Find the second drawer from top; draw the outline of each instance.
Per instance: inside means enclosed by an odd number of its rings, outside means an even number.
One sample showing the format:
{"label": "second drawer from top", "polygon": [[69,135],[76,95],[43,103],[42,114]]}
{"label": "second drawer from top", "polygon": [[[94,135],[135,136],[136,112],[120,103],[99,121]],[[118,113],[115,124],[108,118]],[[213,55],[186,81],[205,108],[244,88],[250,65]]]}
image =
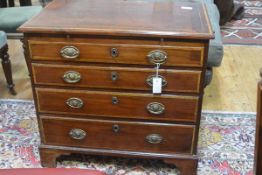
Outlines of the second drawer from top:
{"label": "second drawer from top", "polygon": [[[116,89],[131,90],[152,90],[152,83],[153,79],[156,75],[156,69],[150,68],[117,67],[103,66],[63,65],[45,64],[33,63],[32,66],[34,83],[38,85],[50,85],[79,87],[100,88]],[[200,88],[201,71],[180,70],[166,69],[159,69],[159,75],[163,80],[162,84],[162,88],[164,92],[187,92],[198,93]]]}

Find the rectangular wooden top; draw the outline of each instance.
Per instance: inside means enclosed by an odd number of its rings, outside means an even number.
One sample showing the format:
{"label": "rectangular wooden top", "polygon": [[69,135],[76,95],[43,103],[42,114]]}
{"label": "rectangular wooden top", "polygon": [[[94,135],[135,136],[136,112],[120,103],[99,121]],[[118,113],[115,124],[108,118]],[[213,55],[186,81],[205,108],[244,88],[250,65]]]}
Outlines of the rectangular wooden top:
{"label": "rectangular wooden top", "polygon": [[188,1],[166,0],[56,0],[51,3],[38,15],[20,27],[18,31],[26,33],[44,33],[67,34],[82,34],[103,35],[126,36],[153,37],[173,38],[196,39],[208,39],[213,38],[213,34],[205,6],[205,5],[200,2]]}

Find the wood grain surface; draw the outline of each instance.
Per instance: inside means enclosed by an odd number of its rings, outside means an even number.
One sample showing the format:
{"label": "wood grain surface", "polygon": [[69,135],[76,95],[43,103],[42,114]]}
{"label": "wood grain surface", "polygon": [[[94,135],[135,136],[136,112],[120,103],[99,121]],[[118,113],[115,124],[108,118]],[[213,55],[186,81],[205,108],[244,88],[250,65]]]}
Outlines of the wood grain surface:
{"label": "wood grain surface", "polygon": [[[93,66],[81,64],[81,66],[66,64],[49,64],[33,63],[32,66],[34,83],[37,85],[45,85],[73,87],[93,88],[97,88],[135,90],[146,90],[148,94],[152,92],[152,84],[148,84],[147,81],[150,77],[156,77],[156,69],[148,68],[114,67],[116,66]],[[159,76],[166,80],[166,84],[163,88],[163,92],[192,92],[197,93],[199,92],[201,71],[182,70],[168,69],[159,69]],[[79,82],[73,83],[69,83],[64,81],[63,76],[69,71],[73,71],[79,73],[81,76]]]}
{"label": "wood grain surface", "polygon": [[[62,61],[67,62],[78,62],[105,63],[141,65],[153,65],[146,56],[152,51],[158,50],[163,51],[167,54],[167,59],[163,65],[168,66],[202,67],[204,59],[204,48],[200,42],[199,46],[193,47],[186,43],[179,43],[175,42],[171,45],[168,45],[159,41],[159,44],[151,44],[145,45],[139,40],[134,44],[118,44],[113,41],[110,41],[115,44],[103,43],[103,40],[98,39],[91,43],[76,41],[69,39],[65,42],[52,42],[48,41],[48,37],[45,42],[41,41],[34,41],[29,39],[29,45],[30,55],[31,59],[36,60]],[[61,56],[60,50],[66,46],[73,46],[79,50],[79,56],[74,59],[66,59]],[[112,48],[117,49],[118,53],[118,57],[112,57],[111,52]]]}
{"label": "wood grain surface", "polygon": [[[109,117],[141,119],[162,120],[177,121],[192,122],[196,122],[198,111],[198,96],[188,96],[166,95],[157,95],[142,93],[133,93],[102,91],[95,91],[64,89],[36,88],[36,98],[38,105],[38,111],[43,113],[62,114],[66,114],[72,116],[72,114],[86,116],[98,116]],[[148,112],[147,107],[148,103],[149,104],[153,102],[157,102],[162,104],[165,106],[165,110],[163,114],[155,115]],[[83,107],[78,109],[70,108],[66,103],[69,98],[80,98],[83,102]],[[118,104],[112,104],[112,98],[118,98]]]}
{"label": "wood grain surface", "polygon": [[[192,152],[193,135],[195,126],[191,125],[174,125],[166,123],[159,123],[135,122],[129,122],[109,120],[86,120],[66,119],[51,117],[41,117],[41,122],[43,126],[44,139],[44,143],[50,145],[69,146],[93,148],[98,148],[144,152],[167,153],[182,153],[191,154]],[[80,140],[73,139],[68,133],[73,129],[80,129],[86,132],[86,137]],[[147,142],[146,137],[152,134],[157,134],[162,137],[161,143],[155,144]],[[114,132],[113,128],[116,124],[119,128],[119,132]]]}
{"label": "wood grain surface", "polygon": [[[22,26],[19,31],[24,32],[25,55],[30,71],[34,97],[41,136],[41,156],[43,165],[54,166],[56,158],[61,151],[55,149],[56,145],[59,149],[72,150],[85,150],[87,154],[91,149],[98,154],[103,152],[107,154],[118,155],[121,151],[131,156],[135,150],[138,156],[142,157],[148,155],[154,158],[161,158],[170,163],[180,165],[181,175],[196,174],[196,164],[197,144],[202,104],[205,72],[208,53],[209,39],[213,38],[213,34],[205,7],[202,2],[186,1],[164,1],[154,0],[150,1],[132,0],[76,0],[72,1],[64,0],[56,0],[51,3],[37,16]],[[150,74],[154,73],[157,61],[161,63],[159,74],[165,75],[170,83],[171,89],[159,94],[153,94],[147,91],[148,87],[145,80]],[[117,89],[115,84],[119,78],[122,82]],[[49,146],[50,151],[42,151]],[[91,79],[86,79],[90,76],[95,76]],[[83,86],[75,84],[81,82]],[[187,171],[187,167],[193,169]],[[139,84],[133,83],[138,80]],[[51,163],[47,163],[49,158]]]}
{"label": "wood grain surface", "polygon": [[56,0],[52,3],[51,3],[37,16],[23,25],[19,30],[20,32],[41,33],[58,33],[81,34],[103,35],[134,36],[164,37],[171,38],[204,39],[209,39],[213,37],[213,33],[205,10],[205,6],[199,2],[179,1],[166,1],[152,0],[148,1],[134,0],[76,0],[72,1],[64,0]]}

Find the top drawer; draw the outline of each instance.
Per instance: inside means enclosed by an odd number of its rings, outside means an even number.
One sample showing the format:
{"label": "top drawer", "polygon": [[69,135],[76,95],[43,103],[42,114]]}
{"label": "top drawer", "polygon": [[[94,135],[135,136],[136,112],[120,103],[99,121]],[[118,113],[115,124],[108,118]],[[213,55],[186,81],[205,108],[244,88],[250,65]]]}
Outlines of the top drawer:
{"label": "top drawer", "polygon": [[31,59],[36,60],[70,61],[84,62],[103,63],[135,64],[140,65],[152,65],[156,63],[160,63],[167,66],[174,66],[197,67],[202,67],[203,63],[204,53],[204,45],[195,46],[183,44],[176,43],[175,45],[164,45],[136,44],[110,43],[96,43],[80,42],[74,41],[68,42],[66,41],[62,42],[50,41],[52,42],[44,41],[39,41],[29,40],[29,47]]}

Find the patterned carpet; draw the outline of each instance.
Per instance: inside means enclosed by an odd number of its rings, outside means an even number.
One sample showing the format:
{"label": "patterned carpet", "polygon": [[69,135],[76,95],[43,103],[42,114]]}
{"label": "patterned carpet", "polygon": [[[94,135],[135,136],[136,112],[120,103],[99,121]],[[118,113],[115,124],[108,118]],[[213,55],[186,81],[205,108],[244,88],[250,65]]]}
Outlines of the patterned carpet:
{"label": "patterned carpet", "polygon": [[[240,114],[234,113],[204,112],[202,115],[198,152],[200,158],[198,171],[198,175],[252,175],[253,161],[254,154],[255,114],[251,113]],[[0,168],[16,168],[41,167],[39,161],[38,146],[40,142],[39,137],[37,123],[34,106],[32,101],[22,101],[0,100]],[[144,160],[117,158],[101,157],[94,157],[79,155],[74,155],[70,157],[62,157],[57,167],[74,167],[96,169],[102,170],[108,174],[119,175],[174,175],[179,174],[174,166],[165,164],[163,162],[155,160]]]}
{"label": "patterned carpet", "polygon": [[241,20],[234,20],[221,27],[222,31],[223,41],[224,44],[242,44],[251,45],[249,44],[258,45],[262,45],[262,0],[235,0],[235,2],[239,4],[243,4],[245,7],[245,14],[243,19]]}

